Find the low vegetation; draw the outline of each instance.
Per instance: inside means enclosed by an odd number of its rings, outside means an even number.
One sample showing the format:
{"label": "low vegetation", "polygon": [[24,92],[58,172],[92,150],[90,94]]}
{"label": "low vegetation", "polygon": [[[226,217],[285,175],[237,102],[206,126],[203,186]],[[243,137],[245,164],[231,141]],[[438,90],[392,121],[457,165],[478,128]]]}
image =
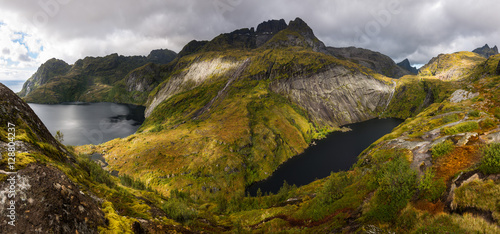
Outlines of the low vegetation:
{"label": "low vegetation", "polygon": [[484,149],[483,154],[483,158],[481,161],[480,167],[479,168],[483,173],[488,174],[499,174],[500,172],[500,145],[499,143],[495,143],[488,146]]}

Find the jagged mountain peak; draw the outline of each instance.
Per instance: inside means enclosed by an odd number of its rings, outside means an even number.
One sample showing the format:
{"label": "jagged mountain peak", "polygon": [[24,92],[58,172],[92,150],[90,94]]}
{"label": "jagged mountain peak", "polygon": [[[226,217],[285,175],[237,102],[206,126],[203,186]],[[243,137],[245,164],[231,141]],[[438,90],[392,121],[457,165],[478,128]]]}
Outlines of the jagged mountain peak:
{"label": "jagged mountain peak", "polygon": [[418,73],[418,69],[415,67],[411,66],[411,63],[410,62],[407,58],[405,59],[399,63],[397,63],[398,66],[408,71],[413,74],[417,74]]}
{"label": "jagged mountain peak", "polygon": [[487,58],[493,55],[499,54],[498,53],[498,49],[496,45],[494,47],[490,48],[488,44],[486,44],[482,47],[480,47],[473,50],[472,52],[476,53],[482,56],[483,57]]}
{"label": "jagged mountain peak", "polygon": [[259,34],[274,34],[284,29],[288,26],[285,21],[284,19],[276,20],[272,19],[274,20],[263,21],[265,22],[260,23],[257,27],[256,33]]}
{"label": "jagged mountain peak", "polygon": [[300,18],[298,16],[295,20],[291,20],[289,24],[288,29],[295,31],[301,32],[313,35],[313,30],[309,27],[307,23]]}

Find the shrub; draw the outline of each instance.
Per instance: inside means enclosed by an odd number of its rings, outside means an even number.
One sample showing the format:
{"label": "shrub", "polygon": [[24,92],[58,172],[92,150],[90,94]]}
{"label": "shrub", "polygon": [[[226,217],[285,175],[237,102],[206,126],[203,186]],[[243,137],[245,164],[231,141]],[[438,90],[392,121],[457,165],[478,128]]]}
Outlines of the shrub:
{"label": "shrub", "polygon": [[442,121],[445,125],[447,123],[454,122],[458,121],[460,119],[458,114],[450,114],[452,115],[448,115],[442,118]]}
{"label": "shrub", "polygon": [[81,168],[88,173],[91,179],[96,182],[106,184],[109,188],[113,188],[115,187],[115,183],[108,172],[102,169],[101,166],[96,163],[86,156],[80,156],[78,162]]}
{"label": "shrub", "polygon": [[184,222],[192,219],[196,217],[196,211],[188,206],[185,200],[174,198],[170,198],[162,207],[168,217],[173,219],[179,222]]}
{"label": "shrub", "polygon": [[480,117],[480,112],[477,110],[473,110],[472,112],[471,110],[468,114],[469,116],[474,117]]}
{"label": "shrub", "polygon": [[424,175],[421,177],[418,186],[418,188],[420,192],[420,196],[425,199],[432,202],[440,198],[443,193],[446,189],[446,185],[443,179],[436,180],[434,172],[431,168],[427,168]]}
{"label": "shrub", "polygon": [[496,123],[493,119],[487,118],[489,119],[486,119],[480,122],[480,125],[481,129],[485,130],[489,130],[494,128],[496,127]]}
{"label": "shrub", "polygon": [[179,222],[185,222],[194,219],[198,213],[194,209],[188,206],[189,194],[173,189],[170,194],[170,198],[166,201],[162,207],[168,217],[173,219]]}
{"label": "shrub", "polygon": [[135,179],[132,177],[128,175],[122,175],[124,176],[120,176],[120,180],[122,184],[122,185],[136,189],[141,190],[151,190],[149,191],[153,190],[150,188],[141,181],[139,179]]}
{"label": "shrub", "polygon": [[479,169],[484,173],[487,174],[496,174],[500,173],[500,143],[493,143],[495,144],[491,144],[484,149],[483,153],[483,157],[481,161]]}
{"label": "shrub", "polygon": [[433,146],[431,150],[432,156],[434,159],[445,155],[451,152],[454,148],[454,143],[450,140],[448,139],[443,142],[437,144]]}
{"label": "shrub", "polygon": [[452,135],[460,133],[473,131],[479,129],[479,125],[477,122],[473,121],[468,121],[470,122],[464,122],[451,127],[446,127],[442,129],[442,133],[443,133],[446,135]]}
{"label": "shrub", "polygon": [[311,218],[314,220],[319,220],[332,212],[332,208],[336,207],[334,204],[335,202],[344,197],[346,188],[347,187],[352,184],[353,180],[348,174],[347,172],[342,172],[334,173],[332,172],[330,177],[325,183],[316,196],[306,211],[306,216]]}
{"label": "shrub", "polygon": [[60,142],[61,144],[64,140],[64,134],[59,130],[58,129],[55,136],[54,136],[56,140]]}
{"label": "shrub", "polygon": [[378,189],[370,202],[370,209],[367,213],[367,217],[384,222],[389,222],[394,221],[397,216],[399,211],[405,207],[415,192],[416,176],[416,171],[412,170],[408,161],[402,157],[397,157],[385,164],[381,170],[376,174],[376,183],[378,183]]}

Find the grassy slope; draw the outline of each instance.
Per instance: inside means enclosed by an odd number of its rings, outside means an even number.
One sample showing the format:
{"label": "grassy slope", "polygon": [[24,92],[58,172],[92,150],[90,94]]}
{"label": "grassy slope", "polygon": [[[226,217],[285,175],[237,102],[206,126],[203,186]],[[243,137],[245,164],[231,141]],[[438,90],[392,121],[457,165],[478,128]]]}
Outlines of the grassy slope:
{"label": "grassy slope", "polygon": [[[269,81],[250,79],[254,77],[269,77],[266,67],[270,61],[277,61],[276,67],[288,72],[294,67],[308,66],[308,60],[294,60],[290,50],[279,50],[272,53],[236,53],[228,57],[241,58],[239,54],[252,57],[252,61],[243,78],[234,83],[226,97],[206,116],[193,120],[194,113],[208,102],[225,83],[228,77],[215,77],[204,85],[176,95],[160,105],[141,128],[142,132],[123,139],[118,139],[92,149],[88,146],[78,149],[87,152],[106,150],[106,157],[114,169],[131,174],[166,194],[179,189],[188,194],[193,200],[186,202],[198,210],[198,218],[190,223],[192,228],[218,232],[231,230],[276,232],[285,230],[309,233],[313,232],[369,230],[390,230],[402,232],[428,232],[457,231],[470,232],[486,230],[499,231],[497,227],[477,217],[444,213],[443,190],[421,190],[426,188],[410,165],[412,152],[402,149],[394,149],[386,143],[392,139],[404,136],[409,141],[421,141],[422,134],[463,117],[474,111],[480,111],[482,119],[499,118],[498,76],[493,75],[499,57],[493,57],[469,71],[471,77],[460,82],[443,82],[433,77],[422,78],[413,76],[404,77],[398,83],[396,94],[401,102],[391,102],[384,115],[409,119],[405,123],[369,147],[355,167],[346,173],[336,173],[329,177],[299,188],[285,186],[278,194],[247,198],[242,192],[244,186],[256,180],[264,178],[286,159],[303,150],[311,140],[321,135],[321,127],[311,123],[302,109],[267,90]],[[431,188],[442,188],[441,180],[448,182],[462,171],[475,170],[481,158],[481,142],[473,139],[471,145],[458,146],[440,158],[433,159],[433,175],[428,182]],[[446,99],[453,90],[460,87],[468,89],[472,86],[474,90],[480,91],[481,97],[459,103],[449,103]],[[481,135],[491,129],[480,124],[480,128],[473,131]],[[285,78],[291,74],[275,73],[274,78]],[[318,56],[310,63],[317,66],[317,59],[323,62],[324,57]],[[319,65],[309,71],[314,72],[323,67]],[[298,198],[295,202],[285,202],[290,198]],[[216,52],[205,56],[217,56]],[[432,102],[426,101],[432,95]]]}

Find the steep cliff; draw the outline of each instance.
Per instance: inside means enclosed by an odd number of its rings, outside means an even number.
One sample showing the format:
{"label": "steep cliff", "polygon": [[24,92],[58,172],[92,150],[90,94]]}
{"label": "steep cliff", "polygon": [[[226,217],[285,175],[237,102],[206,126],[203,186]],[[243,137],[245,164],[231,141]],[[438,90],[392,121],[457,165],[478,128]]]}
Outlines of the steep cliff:
{"label": "steep cliff", "polygon": [[281,79],[274,81],[270,86],[270,90],[286,97],[293,102],[307,110],[308,114],[318,122],[339,125],[343,125],[363,121],[377,117],[384,109],[390,101],[391,95],[394,91],[395,86],[390,82],[379,80],[369,75],[354,71],[342,66],[335,65],[328,68],[324,71],[306,76],[295,76],[285,79]]}

